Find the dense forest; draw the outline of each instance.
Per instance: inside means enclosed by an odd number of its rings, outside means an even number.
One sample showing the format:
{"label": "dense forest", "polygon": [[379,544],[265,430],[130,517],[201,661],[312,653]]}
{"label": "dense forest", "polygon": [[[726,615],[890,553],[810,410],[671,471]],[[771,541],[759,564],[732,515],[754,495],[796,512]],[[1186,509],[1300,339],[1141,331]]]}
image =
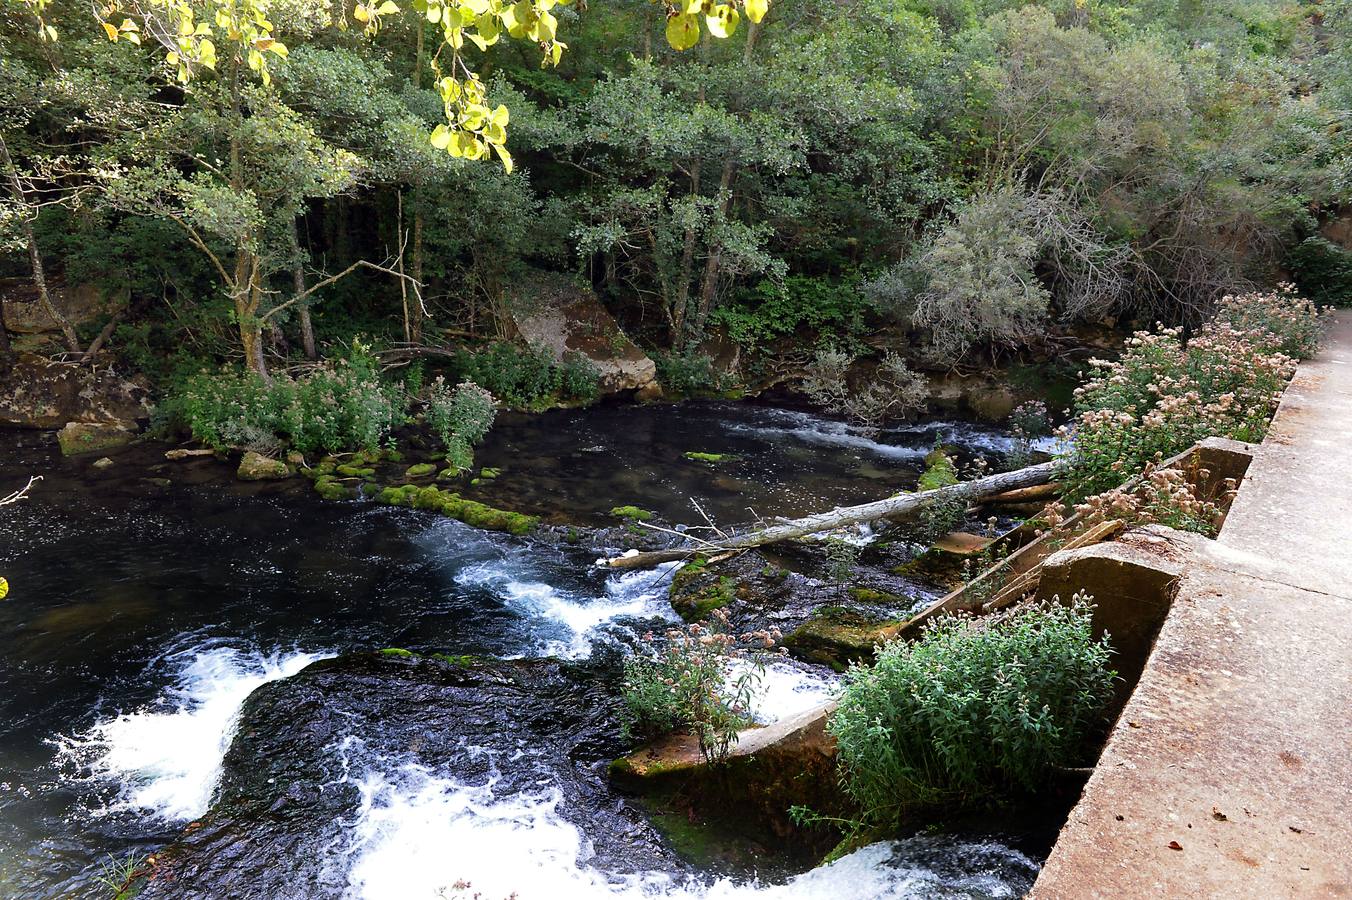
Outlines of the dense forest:
{"label": "dense forest", "polygon": [[[440,73],[440,7],[407,15],[314,2],[260,4],[289,54],[211,50],[210,68],[168,55],[148,33],[179,6],[92,10],[81,3],[10,0],[0,11],[3,273],[13,283],[92,285],[118,301],[47,350],[108,353],[170,393],[206,364],[299,373],[308,360],[348,355],[358,346],[462,348],[458,375],[532,367],[530,350],[494,347],[517,338],[513,313],[561,283],[593,289],[623,328],[655,358],[670,393],[719,381],[710,364],[719,340],[741,348],[735,378],[749,383],[843,368],[861,356],[931,367],[986,361],[1027,348],[1055,354],[1057,337],[1079,323],[1194,324],[1224,295],[1291,279],[1316,301],[1346,300],[1352,281],[1348,251],[1319,233],[1352,191],[1348,122],[1352,99],[1352,4],[1079,0],[1032,6],[981,0],[828,3],[778,0],[758,24],[729,7],[721,41],[667,27],[694,17],[652,2],[551,5],[566,52],[547,68],[531,35],[470,51],[485,110],[502,123],[514,165],[444,151],[449,102]],[[586,372],[555,373],[544,380],[587,397]],[[498,373],[498,394],[525,378]]]}

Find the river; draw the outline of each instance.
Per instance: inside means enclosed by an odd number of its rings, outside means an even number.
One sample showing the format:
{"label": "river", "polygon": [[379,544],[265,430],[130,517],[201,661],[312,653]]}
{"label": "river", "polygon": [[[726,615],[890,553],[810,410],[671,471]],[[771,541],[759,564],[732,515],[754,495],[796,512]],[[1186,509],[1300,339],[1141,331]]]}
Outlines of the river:
{"label": "river", "polygon": [[[285,485],[234,485],[217,462],[159,463],[163,447],[134,447],[103,472],[55,454],[50,434],[0,431],[0,488],[43,474],[30,502],[0,510],[0,569],[13,587],[0,608],[0,895],[20,898],[110,897],[98,877],[111,860],[158,851],[211,809],[242,706],[252,692],[338,654],[392,647],[528,661],[548,656],[573,661],[585,685],[593,658],[618,655],[644,631],[673,620],[663,570],[611,575],[589,565],[607,547],[495,535],[423,513],[360,502],[327,503]],[[867,847],[828,867],[793,875],[767,863],[763,871],[703,871],[673,856],[625,799],[608,791],[598,762],[547,749],[553,737],[512,735],[506,708],[487,727],[431,736],[433,749],[398,743],[354,710],[321,749],[317,787],[337,798],[337,814],[287,821],[296,841],[259,858],[309,874],[258,896],[397,898],[785,897],[816,898],[1019,896],[1032,882],[1038,862],[1012,844],[991,836],[925,836]],[[996,431],[966,423],[928,421],[873,437],[803,411],[721,402],[650,408],[615,406],[504,418],[477,456],[503,474],[474,488],[479,499],[545,516],[547,521],[602,525],[611,506],[634,503],[674,521],[696,521],[692,502],[725,525],[870,500],[912,485],[936,437],[956,443],[968,454],[1004,452],[1010,441]],[[807,665],[782,663],[769,670],[760,716],[765,722],[817,703],[835,689],[835,676]],[[241,896],[235,889],[190,886],[156,885],[155,896]],[[571,704],[566,689],[552,688],[532,703]],[[686,450],[730,455],[718,465],[685,458]]]}

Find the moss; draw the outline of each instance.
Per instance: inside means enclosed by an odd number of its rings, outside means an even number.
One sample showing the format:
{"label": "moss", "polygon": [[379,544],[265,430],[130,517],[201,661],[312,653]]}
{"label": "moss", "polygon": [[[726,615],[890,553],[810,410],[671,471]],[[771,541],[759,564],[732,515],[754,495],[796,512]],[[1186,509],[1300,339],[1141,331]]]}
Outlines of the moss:
{"label": "moss", "polygon": [[374,475],[375,471],[373,468],[348,464],[336,466],[335,472],[338,476],[350,478],[366,478]]}
{"label": "moss", "polygon": [[405,457],[402,453],[394,449],[389,449],[384,452],[384,458],[389,461],[397,463],[403,461]]}
{"label": "moss", "polygon": [[344,500],[351,499],[355,496],[353,491],[330,475],[324,475],[315,479],[314,484],[315,490],[324,500]]}
{"label": "moss", "polygon": [[495,479],[501,475],[501,469],[494,467],[485,467],[480,470],[479,478],[484,479]]}
{"label": "moss", "polygon": [[437,476],[437,480],[442,481],[451,481],[457,479],[461,474],[461,470],[454,467],[449,467],[440,471]]}
{"label": "moss", "polygon": [[868,604],[894,606],[903,603],[904,599],[893,594],[865,587],[855,586],[848,589],[849,595],[857,601]]}
{"label": "moss", "polygon": [[719,576],[716,582],[692,593],[680,596],[673,601],[673,607],[682,618],[690,622],[704,620],[712,611],[728,606],[736,597],[736,582],[731,576]]}
{"label": "moss", "polygon": [[437,466],[433,463],[420,463],[407,467],[405,474],[406,477],[412,479],[423,478],[434,475],[437,471]]}
{"label": "moss", "polygon": [[465,654],[457,655],[438,653],[431,655],[431,658],[450,665],[463,668],[472,666],[482,661],[481,657]]}
{"label": "moss", "polygon": [[379,651],[380,655],[389,657],[410,658],[416,656],[413,652],[403,648],[389,647],[391,648],[385,648]]}
{"label": "moss", "polygon": [[733,460],[735,457],[729,454],[698,452],[696,451],[688,451],[683,454],[684,458],[694,461],[712,463],[716,463]]}
{"label": "moss", "polygon": [[677,570],[672,577],[669,587],[669,597],[673,599],[684,590],[687,585],[706,570],[708,561],[704,556],[698,556]]}
{"label": "moss", "polygon": [[421,487],[414,485],[405,485],[400,487],[386,487],[378,496],[378,501],[389,505],[406,506],[440,513],[459,520],[474,527],[520,535],[526,534],[538,524],[538,518],[519,513],[499,509],[460,497],[459,494],[443,491],[432,485]]}
{"label": "moss", "polygon": [[784,637],[783,644],[797,658],[827,665],[838,671],[845,671],[851,663],[871,658],[874,646],[884,635],[884,630],[903,621],[872,618],[855,611],[836,606],[819,608],[810,619]]}
{"label": "moss", "polygon": [[330,457],[326,457],[322,459],[313,467],[299,469],[302,474],[313,479],[317,479],[326,476],[332,476],[335,472],[338,465],[337,461]]}
{"label": "moss", "polygon": [[645,521],[652,519],[654,515],[652,512],[632,505],[614,507],[610,511],[610,515],[618,518]]}

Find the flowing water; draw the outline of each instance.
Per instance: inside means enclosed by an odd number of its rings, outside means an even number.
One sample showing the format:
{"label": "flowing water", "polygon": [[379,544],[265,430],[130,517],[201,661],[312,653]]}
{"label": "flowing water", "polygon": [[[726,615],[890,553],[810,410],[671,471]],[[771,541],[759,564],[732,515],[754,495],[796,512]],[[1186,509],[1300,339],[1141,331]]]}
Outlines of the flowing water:
{"label": "flowing water", "polygon": [[[432,898],[749,897],[817,898],[1018,895],[1030,885],[1037,864],[1017,849],[989,838],[921,837],[867,847],[827,867],[790,877],[701,872],[673,856],[640,817],[570,750],[514,732],[514,716],[548,723],[552,709],[585,715],[599,684],[589,672],[641,634],[672,620],[664,570],[608,575],[588,565],[605,547],[493,535],[422,513],[361,503],[325,503],[285,485],[221,486],[225,468],[210,460],[153,467],[162,448],[133,448],[104,473],[52,454],[50,434],[0,433],[0,486],[20,483],[29,471],[47,473],[29,502],[0,511],[0,570],[12,583],[11,597],[0,605],[0,897],[110,896],[96,878],[109,859],[147,853],[174,841],[222,795],[222,771],[245,700],[259,687],[282,688],[314,661],[356,651],[395,646],[524,661],[553,657],[577,661],[577,673],[453,734],[403,735],[334,698],[311,772],[316,797],[336,798],[333,815],[287,818],[288,840],[268,850],[271,868],[311,873],[255,896]],[[482,499],[564,520],[600,523],[611,506],[632,503],[680,520],[694,520],[692,501],[725,524],[869,500],[912,485],[937,435],[957,442],[974,454],[1008,450],[1001,434],[962,423],[928,423],[871,437],[808,413],[732,403],[653,408],[613,407],[504,419],[478,457],[504,474],[476,489]],[[836,688],[828,672],[785,661],[766,671],[758,717],[765,722],[814,706]],[[176,889],[160,885],[163,896],[242,896],[238,891]],[[686,450],[732,454],[717,465],[683,459]]]}

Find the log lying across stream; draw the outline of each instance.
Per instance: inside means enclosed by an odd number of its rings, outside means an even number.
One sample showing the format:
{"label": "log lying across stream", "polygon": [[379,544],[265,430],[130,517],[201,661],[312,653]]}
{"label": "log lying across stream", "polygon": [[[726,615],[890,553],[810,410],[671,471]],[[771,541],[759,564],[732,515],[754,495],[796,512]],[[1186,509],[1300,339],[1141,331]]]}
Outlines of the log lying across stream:
{"label": "log lying across stream", "polygon": [[830,511],[779,523],[756,530],[663,550],[633,553],[601,561],[602,566],[622,569],[645,568],[702,554],[708,555],[745,549],[803,537],[855,524],[883,519],[902,518],[915,514],[930,503],[955,499],[973,501],[1004,492],[1047,483],[1055,477],[1058,463],[1046,462],[1036,465],[931,490],[899,495],[891,498],[851,507],[840,507]]}

